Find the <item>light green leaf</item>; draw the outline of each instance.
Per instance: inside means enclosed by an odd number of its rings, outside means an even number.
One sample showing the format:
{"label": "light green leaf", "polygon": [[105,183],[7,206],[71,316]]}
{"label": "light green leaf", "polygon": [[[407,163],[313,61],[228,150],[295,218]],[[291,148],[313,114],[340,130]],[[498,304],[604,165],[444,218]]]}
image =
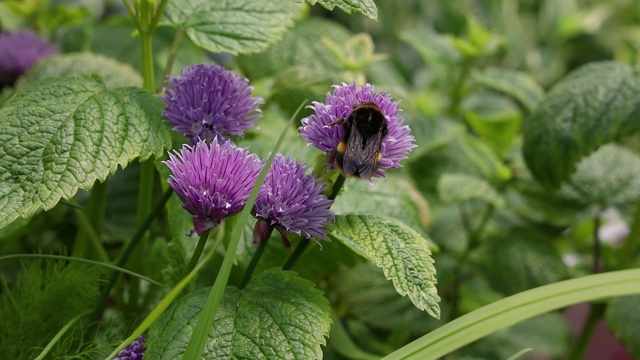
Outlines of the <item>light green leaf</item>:
{"label": "light green leaf", "polygon": [[526,348],[521,350],[515,354],[509,357],[507,360],[515,360],[521,357],[525,354],[533,350],[532,348]]}
{"label": "light green leaf", "polygon": [[[359,12],[370,19],[377,20],[377,15],[378,13],[377,8],[373,0],[306,0],[310,5],[314,5],[318,3],[328,10],[333,10],[336,6],[347,13],[351,15],[356,14],[354,13]],[[298,2],[302,2],[302,0],[293,0]]]}
{"label": "light green leaf", "polygon": [[193,0],[175,0],[168,3],[165,13],[168,23],[177,28],[186,28],[186,33],[194,43],[212,52],[224,52],[232,54],[242,54],[257,52],[266,48],[271,44],[280,39],[286,30],[293,25],[295,18],[301,14],[302,5],[290,0],[257,1],[247,0],[225,1]]}
{"label": "light green leaf", "polygon": [[401,39],[413,46],[427,64],[436,64],[450,66],[461,61],[462,55],[453,43],[452,38],[446,36],[438,33],[431,29],[425,27],[414,30],[401,33]]}
{"label": "light green leaf", "polygon": [[102,55],[90,53],[74,53],[45,58],[30,70],[25,77],[21,78],[18,84],[18,88],[23,88],[24,86],[37,81],[52,77],[75,76],[96,74],[100,75],[105,85],[109,89],[114,89],[119,87],[134,86],[142,86],[142,79],[139,73],[133,69],[131,65],[118,62],[115,60]]}
{"label": "light green leaf", "polygon": [[[321,344],[325,346],[331,323],[331,312],[328,302],[314,284],[297,276],[294,272],[272,269],[261,273],[253,278],[243,290],[233,287],[227,287],[213,322],[210,327],[207,343],[202,355],[202,359],[214,359],[225,358],[229,359],[252,358],[279,359],[283,358],[298,359],[322,359]],[[183,356],[199,314],[207,299],[210,288],[204,288],[177,300],[152,326],[149,333],[148,349],[144,356],[153,359],[174,359]]]}
{"label": "light green leaf", "polygon": [[511,178],[511,169],[503,163],[501,159],[491,147],[480,139],[471,135],[461,137],[456,144],[479,172],[492,183],[499,184]]}
{"label": "light green leaf", "polygon": [[144,160],[152,156],[160,157],[170,145],[169,131],[161,119],[162,103],[153,95],[139,88],[124,88],[108,91],[103,83],[92,77],[47,79],[29,86],[9,99],[0,110],[0,199],[0,229],[20,216],[28,217],[40,208],[51,209],[61,198],[67,199],[74,195],[78,189],[90,189],[96,180],[103,181],[107,176],[137,158]]}
{"label": "light green leaf", "polygon": [[640,295],[634,295],[612,299],[607,307],[605,316],[608,325],[612,332],[627,348],[635,358],[640,357],[640,344],[638,341],[638,334],[640,334],[640,313],[637,311],[640,306]]}
{"label": "light green leaf", "polygon": [[407,296],[418,309],[426,311],[433,317],[439,318],[440,312],[438,303],[440,299],[437,293],[435,271],[428,242],[424,237],[397,220],[367,215],[346,215],[336,217],[336,221],[333,227],[333,233],[340,240],[369,259],[377,266],[383,269],[386,278],[392,281],[397,292],[403,296]]}
{"label": "light green leaf", "polygon": [[473,199],[477,199],[498,207],[503,207],[505,203],[504,199],[500,193],[487,182],[483,179],[471,175],[463,174],[456,174],[446,173],[441,176],[438,182],[437,188],[439,197],[445,202],[454,203],[466,202]]}
{"label": "light green leaf", "polygon": [[540,85],[530,76],[526,73],[515,70],[504,68],[488,68],[481,71],[476,71],[472,73],[473,79],[477,82],[494,90],[504,93],[517,99],[528,111],[532,111],[535,107],[542,99],[544,95],[544,91]]}
{"label": "light green leaf", "polygon": [[399,177],[391,177],[380,181],[376,181],[373,187],[367,181],[350,180],[346,181],[342,192],[336,199],[331,208],[335,214],[340,215],[354,214],[363,215],[371,215],[394,218],[404,223],[420,233],[425,234],[422,230],[431,222],[429,205],[423,195],[417,190],[413,184]]}
{"label": "light green leaf", "polygon": [[450,322],[394,352],[388,355],[385,359],[415,359],[425,360],[438,359],[449,353],[483,337],[532,317],[573,304],[605,298],[640,293],[640,269],[632,269],[585,276],[544,286],[523,292],[492,303],[477,310],[460,317]]}
{"label": "light green leaf", "polygon": [[517,138],[522,120],[522,115],[520,109],[510,100],[502,95],[490,94],[475,94],[467,97],[463,102],[462,109],[465,119],[474,132],[485,140],[497,153],[502,154],[506,153],[511,147]]}
{"label": "light green leaf", "polygon": [[600,62],[583,66],[571,73],[555,86],[551,90],[525,123],[523,152],[526,163],[537,180],[544,184],[557,187],[573,173],[578,160],[604,144],[635,132],[640,128],[640,79],[634,67],[613,62]]}
{"label": "light green leaf", "polygon": [[418,119],[410,124],[412,133],[416,138],[416,143],[420,145],[412,151],[409,160],[418,159],[423,155],[432,151],[451,142],[466,132],[465,127],[462,123],[446,118],[428,117]]}

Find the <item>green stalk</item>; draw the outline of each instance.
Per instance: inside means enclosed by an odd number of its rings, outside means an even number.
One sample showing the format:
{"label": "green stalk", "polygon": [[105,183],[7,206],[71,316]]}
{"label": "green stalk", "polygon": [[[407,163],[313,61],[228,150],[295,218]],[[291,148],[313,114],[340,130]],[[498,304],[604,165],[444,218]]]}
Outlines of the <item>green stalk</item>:
{"label": "green stalk", "polygon": [[258,246],[258,247],[253,255],[250,263],[247,268],[239,285],[239,288],[242,289],[246,286],[250,279],[263,253],[266,248],[274,228],[270,227],[264,239],[262,239]]}
{"label": "green stalk", "polygon": [[106,211],[107,193],[107,187],[106,182],[101,184],[96,182],[90,193],[86,208],[82,209],[78,206],[74,206],[73,210],[79,222],[79,229],[74,244],[73,255],[79,257],[98,259],[104,262],[110,262],[109,256],[103,246],[100,235],[102,233]]}
{"label": "green stalk", "polygon": [[584,359],[594,333],[598,323],[601,319],[606,309],[606,303],[599,303],[597,304],[592,304],[589,310],[589,314],[580,335],[572,349],[568,359],[573,360],[579,360]]}
{"label": "green stalk", "polygon": [[211,231],[211,227],[203,232],[200,238],[192,256],[185,270],[185,276],[191,272],[195,267],[202,253],[207,240]]}
{"label": "green stalk", "polygon": [[[167,77],[171,72],[176,58],[179,45],[180,44],[185,32],[185,28],[180,26],[177,31],[174,41],[170,50],[170,54],[166,65],[162,75],[162,82],[166,81]],[[159,86],[162,87],[163,85]]]}

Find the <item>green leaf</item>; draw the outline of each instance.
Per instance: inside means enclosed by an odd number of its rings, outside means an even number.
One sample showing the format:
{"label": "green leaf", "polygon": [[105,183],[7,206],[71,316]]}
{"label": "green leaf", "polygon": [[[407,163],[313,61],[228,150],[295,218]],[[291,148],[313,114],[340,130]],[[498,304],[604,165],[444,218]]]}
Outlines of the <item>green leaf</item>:
{"label": "green leaf", "polygon": [[638,335],[640,332],[640,313],[637,311],[640,306],[640,295],[634,295],[612,299],[607,307],[605,317],[608,325],[614,335],[625,345],[632,355],[636,358],[640,357],[640,344],[638,341]]}
{"label": "green leaf", "polygon": [[387,280],[381,270],[369,262],[360,262],[351,268],[342,267],[331,276],[331,285],[337,292],[344,310],[354,317],[362,321],[373,328],[388,331],[401,328],[414,336],[419,336],[443,324],[443,320],[437,320],[416,308],[408,298],[399,296],[392,284]]}
{"label": "green leaf", "polygon": [[557,187],[573,173],[578,160],[604,144],[630,134],[640,129],[640,99],[637,95],[640,91],[640,77],[632,66],[611,62],[602,62],[585,65],[571,73],[564,79],[554,86],[525,123],[523,152],[526,163],[537,180],[547,185]]}
{"label": "green leaf", "polygon": [[520,110],[513,102],[501,95],[489,94],[477,94],[466,97],[462,105],[462,111],[467,122],[475,133],[481,137],[499,154],[504,154],[509,150],[517,138],[522,120],[522,115]]}
{"label": "green leaf", "polygon": [[511,169],[503,163],[503,162],[493,149],[486,143],[474,136],[469,135],[461,138],[455,143],[466,156],[477,170],[492,183],[499,184],[504,182],[511,178]]}
{"label": "green leaf", "polygon": [[624,211],[631,210],[636,202],[640,197],[640,157],[635,153],[619,145],[609,144],[602,147],[592,154],[578,163],[575,172],[567,183],[562,186],[560,193],[564,198],[586,207],[592,207],[596,209],[603,209],[609,207],[617,207]]}
{"label": "green leaf", "polygon": [[[347,13],[353,15],[357,12],[359,12],[370,19],[377,20],[378,11],[376,6],[373,0],[306,0],[310,5],[314,5],[318,3],[328,10],[333,10],[336,6]],[[302,0],[293,0],[298,2],[302,2]]]}
{"label": "green leaf", "polygon": [[292,26],[296,17],[300,15],[302,10],[301,4],[288,0],[277,0],[265,2],[258,2],[250,0],[222,1],[194,0],[176,0],[168,3],[165,13],[168,23],[177,28],[186,28],[186,33],[194,43],[212,52],[224,52],[232,54],[251,53],[263,50],[273,43],[281,38],[286,29]]}
{"label": "green leaf", "polygon": [[385,359],[416,359],[424,360],[439,359],[447,354],[487,335],[532,317],[577,303],[611,297],[640,293],[640,269],[635,269],[585,276],[540,287],[517,294],[495,302],[456,319],[388,355]]}
{"label": "green leaf", "polygon": [[423,229],[431,222],[429,205],[423,195],[417,190],[413,184],[399,177],[395,176],[380,181],[376,181],[373,187],[367,181],[352,180],[346,181],[342,192],[336,199],[331,208],[335,214],[340,215],[354,214],[363,215],[372,215],[393,218],[404,223],[424,235]]}
{"label": "green leaf", "polygon": [[529,112],[533,110],[537,104],[541,101],[544,95],[544,90],[531,76],[526,73],[515,70],[504,68],[494,68],[485,69],[481,71],[474,71],[472,74],[473,79],[477,82],[494,90],[504,93],[517,99]]}
{"label": "green leaf", "polygon": [[439,318],[440,312],[438,303],[440,299],[437,293],[435,271],[428,242],[424,237],[397,220],[367,215],[346,215],[344,216],[337,216],[333,231],[337,238],[372,261],[377,266],[383,269],[386,278],[392,281],[397,292],[403,296],[407,296],[418,309],[426,311],[433,317]]}
{"label": "green leaf", "polygon": [[102,55],[90,53],[74,53],[45,58],[30,70],[25,77],[21,78],[18,84],[18,88],[22,88],[27,85],[37,81],[52,77],[75,76],[97,74],[101,76],[103,81],[108,89],[114,89],[119,87],[134,86],[142,86],[142,79],[139,73],[133,69],[131,65],[120,63],[115,60]]}
{"label": "green leaf", "polygon": [[[331,312],[328,302],[314,284],[297,276],[295,272],[270,269],[254,277],[243,290],[233,287],[227,287],[213,322],[209,327],[207,344],[202,355],[203,359],[259,358],[274,359],[284,357],[294,359],[317,359],[322,358],[321,344],[325,346],[331,323]],[[150,329],[147,351],[144,356],[153,359],[169,359],[178,358],[183,355],[199,314],[205,304],[210,288],[204,288],[188,295],[175,302]]]}
{"label": "green leaf", "polygon": [[451,119],[434,117],[426,117],[410,123],[412,133],[416,138],[416,143],[420,145],[412,151],[409,160],[418,159],[423,155],[449,143],[462,136],[465,131],[464,125]]}
{"label": "green leaf", "polygon": [[439,197],[445,202],[454,203],[465,202],[473,199],[477,199],[498,207],[503,207],[505,203],[504,199],[500,193],[487,182],[483,179],[471,175],[463,174],[454,174],[446,173],[440,177],[437,188]]}
{"label": "green leaf", "polygon": [[401,39],[412,45],[427,64],[436,64],[450,66],[461,61],[462,55],[455,46],[451,38],[438,33],[431,29],[425,27],[414,30],[401,33]]}
{"label": "green leaf", "polygon": [[160,157],[170,145],[169,129],[161,122],[162,103],[153,95],[139,88],[122,88],[109,91],[102,82],[92,77],[47,79],[29,86],[9,99],[0,110],[0,206],[0,229],[20,216],[28,217],[40,208],[50,209],[62,198],[67,199],[74,195],[78,189],[90,189],[96,181],[103,181],[107,176],[137,158],[144,160],[152,156]]}
{"label": "green leaf", "polygon": [[484,272],[494,288],[507,294],[512,294],[532,288],[563,280],[567,275],[567,270],[558,252],[548,238],[537,234],[530,228],[519,228],[511,231],[503,237],[492,241],[490,245],[482,251],[482,257],[481,261],[485,270]]}

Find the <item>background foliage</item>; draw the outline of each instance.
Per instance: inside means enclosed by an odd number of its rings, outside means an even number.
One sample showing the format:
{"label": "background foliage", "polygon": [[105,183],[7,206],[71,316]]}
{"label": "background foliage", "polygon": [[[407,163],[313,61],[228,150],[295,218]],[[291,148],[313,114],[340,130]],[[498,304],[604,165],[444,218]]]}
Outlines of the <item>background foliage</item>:
{"label": "background foliage", "polygon": [[[235,356],[345,359],[399,358],[439,335],[452,341],[450,359],[504,359],[510,356],[581,359],[601,340],[591,337],[596,325],[603,322],[618,341],[610,352],[640,358],[637,296],[607,297],[640,293],[631,273],[612,273],[638,266],[640,246],[640,139],[638,55],[640,48],[640,3],[631,0],[341,1],[217,1],[169,0],[155,32],[140,31],[121,3],[105,0],[0,2],[0,27],[6,32],[30,27],[59,46],[63,55],[45,59],[0,95],[0,254],[53,254],[117,265],[161,283],[157,285],[132,275],[119,276],[108,298],[99,297],[113,271],[99,265],[48,259],[0,259],[0,348],[7,358],[34,358],[48,344],[54,344],[46,358],[104,358],[149,318],[153,324],[147,333],[150,359],[181,356],[192,335],[196,310],[202,307],[229,250],[234,226],[243,229],[213,332],[207,334],[207,358]],[[243,290],[237,287],[256,249],[250,240],[253,223],[231,218],[212,232],[206,258],[185,282],[185,269],[198,240],[187,236],[193,225],[173,195],[147,230],[141,225],[167,188],[166,151],[185,142],[162,121],[162,104],[154,94],[162,90],[164,75],[201,62],[216,62],[249,78],[257,96],[265,98],[264,117],[237,144],[265,158],[283,132],[281,152],[308,163],[331,185],[336,176],[323,168],[323,159],[294,130],[310,109],[294,114],[302,102],[323,101],[333,84],[369,82],[397,99],[418,146],[402,167],[372,185],[349,178],[332,208],[337,220],[327,229],[332,242],[312,246],[289,272],[277,270],[291,253],[274,234],[250,283]],[[508,322],[490,307],[511,294],[517,300],[546,308],[517,316],[519,323],[499,332]],[[486,313],[487,336],[470,344],[445,331],[477,321]],[[584,300],[593,300],[583,328],[574,331],[564,311],[552,311]],[[551,303],[564,284],[595,288],[597,292]],[[126,263],[118,262],[132,238],[140,242]],[[257,346],[261,328],[282,330]],[[610,278],[584,278],[598,272],[612,272]],[[148,35],[151,40],[146,57],[140,42]]]}

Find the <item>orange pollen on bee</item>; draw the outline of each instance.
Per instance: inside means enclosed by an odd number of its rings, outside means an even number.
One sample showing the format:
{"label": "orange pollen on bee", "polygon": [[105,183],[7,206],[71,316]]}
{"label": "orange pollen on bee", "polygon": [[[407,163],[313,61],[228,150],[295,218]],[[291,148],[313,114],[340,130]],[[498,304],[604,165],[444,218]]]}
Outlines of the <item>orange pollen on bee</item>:
{"label": "orange pollen on bee", "polygon": [[377,160],[375,161],[379,162],[381,160],[382,156],[383,155],[379,152],[378,151],[376,158]]}
{"label": "orange pollen on bee", "polygon": [[341,153],[344,153],[346,150],[347,145],[344,141],[340,141],[337,147],[337,151]]}

